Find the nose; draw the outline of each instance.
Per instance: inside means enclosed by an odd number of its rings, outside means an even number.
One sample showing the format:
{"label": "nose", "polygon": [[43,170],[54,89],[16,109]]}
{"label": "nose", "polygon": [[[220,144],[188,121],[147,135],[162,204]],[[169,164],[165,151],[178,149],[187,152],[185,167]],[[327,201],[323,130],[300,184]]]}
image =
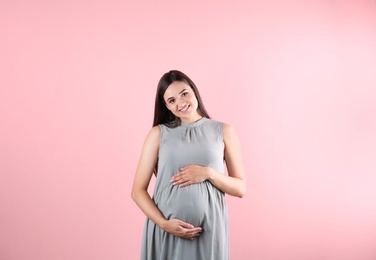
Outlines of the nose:
{"label": "nose", "polygon": [[180,97],[177,102],[179,107],[183,107],[181,106],[185,104],[185,100],[184,99]]}

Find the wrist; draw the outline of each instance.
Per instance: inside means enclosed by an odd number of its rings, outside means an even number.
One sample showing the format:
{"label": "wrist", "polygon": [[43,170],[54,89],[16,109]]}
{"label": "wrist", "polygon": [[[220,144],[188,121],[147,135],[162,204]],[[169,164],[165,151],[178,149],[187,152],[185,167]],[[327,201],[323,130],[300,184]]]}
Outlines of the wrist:
{"label": "wrist", "polygon": [[158,223],[156,223],[160,228],[166,231],[165,229],[166,229],[167,224],[168,220],[166,219],[160,219],[162,220],[158,221]]}
{"label": "wrist", "polygon": [[207,178],[205,178],[209,181],[211,181],[213,179],[214,171],[211,167],[207,167]]}

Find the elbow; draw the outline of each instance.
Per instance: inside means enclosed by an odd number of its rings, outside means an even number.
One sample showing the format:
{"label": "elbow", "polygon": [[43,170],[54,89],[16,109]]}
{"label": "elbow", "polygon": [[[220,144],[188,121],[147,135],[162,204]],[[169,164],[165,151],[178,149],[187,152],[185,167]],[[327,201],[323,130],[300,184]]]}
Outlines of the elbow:
{"label": "elbow", "polygon": [[239,193],[237,195],[238,198],[243,198],[245,194],[245,190],[241,190],[243,191],[239,191]]}
{"label": "elbow", "polygon": [[241,195],[240,193],[237,197],[239,198],[243,198],[245,194],[246,193],[242,193]]}
{"label": "elbow", "polygon": [[143,196],[143,193],[147,193],[147,190],[140,187],[133,187],[131,193],[131,197],[137,204],[138,199]]}
{"label": "elbow", "polygon": [[246,192],[246,188],[245,181],[244,183],[240,189],[238,191],[236,195],[237,197],[242,198],[243,198]]}
{"label": "elbow", "polygon": [[135,201],[136,201],[137,195],[137,191],[136,193],[135,189],[132,189],[131,194],[131,198]]}

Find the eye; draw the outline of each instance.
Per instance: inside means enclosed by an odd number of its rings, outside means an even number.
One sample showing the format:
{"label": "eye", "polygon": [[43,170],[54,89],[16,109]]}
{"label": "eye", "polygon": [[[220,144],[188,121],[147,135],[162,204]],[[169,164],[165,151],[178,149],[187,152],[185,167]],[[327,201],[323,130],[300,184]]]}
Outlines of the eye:
{"label": "eye", "polygon": [[168,102],[170,104],[172,104],[176,101],[174,99],[170,99]]}
{"label": "eye", "polygon": [[190,93],[188,92],[184,92],[183,91],[182,96],[186,96]]}

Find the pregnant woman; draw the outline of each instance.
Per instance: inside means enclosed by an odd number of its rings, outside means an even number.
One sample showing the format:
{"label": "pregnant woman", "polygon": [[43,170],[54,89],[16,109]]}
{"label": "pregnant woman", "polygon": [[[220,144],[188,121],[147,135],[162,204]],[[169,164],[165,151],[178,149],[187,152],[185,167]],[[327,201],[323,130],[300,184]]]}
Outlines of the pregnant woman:
{"label": "pregnant woman", "polygon": [[[241,155],[240,146],[234,129],[231,125],[210,119],[201,99],[198,89],[190,78],[180,71],[173,70],[163,75],[159,82],[156,95],[153,127],[150,131],[144,143],[135,176],[132,191],[132,198],[147,217],[144,230],[141,253],[141,260],[229,260],[229,241],[227,211],[224,195],[228,194],[233,196],[242,197],[246,191],[245,177]],[[147,191],[153,172],[156,176],[156,182],[152,199]],[[228,174],[224,174],[224,165],[226,165]]]}

